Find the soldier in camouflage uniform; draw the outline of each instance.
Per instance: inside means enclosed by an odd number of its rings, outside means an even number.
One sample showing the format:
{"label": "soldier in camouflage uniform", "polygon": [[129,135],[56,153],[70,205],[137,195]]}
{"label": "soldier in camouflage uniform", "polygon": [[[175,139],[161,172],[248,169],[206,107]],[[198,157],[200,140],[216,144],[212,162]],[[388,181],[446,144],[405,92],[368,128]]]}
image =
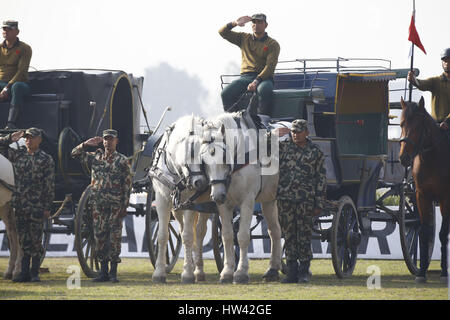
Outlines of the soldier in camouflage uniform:
{"label": "soldier in camouflage uniform", "polygon": [[[46,153],[39,148],[42,138],[41,130],[34,128],[30,128],[25,131],[19,131],[0,138],[0,144],[5,150],[4,154],[11,162],[14,168],[15,184],[12,200],[12,206],[15,211],[20,246],[23,252],[22,265],[22,270],[18,277],[13,279],[14,282],[39,282],[39,269],[41,258],[44,252],[42,242],[44,219],[49,219],[54,197],[54,162],[51,156]],[[25,146],[15,149],[8,147],[11,143],[16,142],[23,137],[25,137]],[[31,271],[30,268],[30,258],[31,260]]]}
{"label": "soldier in camouflage uniform", "polygon": [[[103,131],[103,137],[95,137],[90,139],[76,147],[72,151],[72,157],[78,158],[91,167],[91,182],[92,192],[90,198],[90,203],[92,208],[92,212],[94,231],[94,235],[98,259],[100,260],[101,268],[99,276],[92,281],[101,282],[107,281],[118,282],[117,275],[117,266],[121,261],[120,257],[122,234],[122,220],[126,216],[131,187],[131,169],[128,159],[123,155],[116,151],[118,141],[118,134],[116,130],[109,129]],[[86,152],[86,146],[97,147],[102,141],[105,151],[99,148],[94,152]],[[110,261],[111,267],[108,275],[108,261]]]}
{"label": "soldier in camouflage uniform", "polygon": [[[292,122],[290,138],[280,143],[279,156],[279,183],[277,191],[277,201],[280,225],[285,239],[285,250],[288,269],[288,274],[282,283],[300,283],[309,282],[311,275],[309,269],[312,256],[311,243],[313,216],[319,214],[323,207],[326,194],[326,171],[324,165],[324,156],[322,151],[307,137],[309,133],[306,120],[299,119]],[[281,136],[289,132],[288,128],[279,128],[277,133]]]}

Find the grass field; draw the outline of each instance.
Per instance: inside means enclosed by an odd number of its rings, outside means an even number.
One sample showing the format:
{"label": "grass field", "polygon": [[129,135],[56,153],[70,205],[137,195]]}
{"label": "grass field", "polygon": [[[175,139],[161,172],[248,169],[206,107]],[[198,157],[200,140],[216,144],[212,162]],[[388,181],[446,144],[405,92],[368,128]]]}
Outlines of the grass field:
{"label": "grass field", "polygon": [[[333,270],[331,260],[313,259],[311,268],[313,275],[312,281],[305,285],[294,284],[268,283],[263,282],[261,277],[268,265],[268,260],[250,260],[250,283],[246,285],[218,284],[219,277],[214,260],[205,260],[206,283],[187,285],[179,283],[183,261],[179,260],[173,271],[168,276],[166,284],[152,284],[151,277],[154,269],[148,259],[123,258],[119,268],[119,283],[93,283],[81,273],[81,289],[68,289],[67,280],[70,274],[66,272],[71,265],[78,267],[78,260],[74,258],[46,258],[42,266],[49,269],[48,273],[41,274],[42,283],[31,283],[17,284],[7,280],[0,279],[0,300],[39,299],[61,300],[107,299],[120,300],[124,299],[139,300],[145,299],[158,300],[294,300],[302,299],[317,300],[444,300],[449,298],[447,286],[439,282],[439,261],[432,261],[427,284],[415,284],[414,279],[409,273],[403,261],[369,260],[358,260],[353,277],[343,280],[337,279]],[[368,266],[376,265],[381,272],[381,289],[367,289],[368,277],[373,273],[368,273]],[[5,270],[8,260],[3,256],[0,260],[0,270]]]}

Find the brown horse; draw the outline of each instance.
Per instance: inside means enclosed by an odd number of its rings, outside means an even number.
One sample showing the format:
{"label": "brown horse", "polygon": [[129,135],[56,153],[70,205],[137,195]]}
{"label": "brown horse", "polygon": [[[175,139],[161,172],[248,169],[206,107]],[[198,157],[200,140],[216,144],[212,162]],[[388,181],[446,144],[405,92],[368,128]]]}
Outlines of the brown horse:
{"label": "brown horse", "polygon": [[439,236],[441,243],[441,281],[447,281],[447,247],[449,228],[450,206],[450,149],[446,134],[436,123],[424,107],[424,100],[422,96],[418,104],[414,102],[407,102],[401,100],[402,112],[400,125],[402,130],[401,145],[399,156],[401,164],[406,167],[412,166],[412,173],[416,189],[416,197],[421,223],[419,235],[420,257],[420,269],[415,282],[425,282],[429,262],[430,242],[432,241],[433,231],[432,211],[433,201],[439,201],[442,217],[442,224]]}

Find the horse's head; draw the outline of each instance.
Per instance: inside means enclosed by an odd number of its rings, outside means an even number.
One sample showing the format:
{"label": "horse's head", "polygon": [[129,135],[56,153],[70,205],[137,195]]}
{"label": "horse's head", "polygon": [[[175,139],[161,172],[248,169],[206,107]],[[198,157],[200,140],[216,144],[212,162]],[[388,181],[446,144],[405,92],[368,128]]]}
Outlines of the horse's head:
{"label": "horse's head", "polygon": [[167,149],[174,166],[179,175],[186,181],[186,186],[190,189],[195,189],[199,190],[204,189],[207,185],[207,180],[203,168],[199,150],[202,143],[203,119],[202,119],[192,116],[188,117],[184,117],[177,121],[172,132],[170,142]]}
{"label": "horse's head", "polygon": [[222,123],[219,128],[210,125],[209,130],[204,132],[204,137],[202,145],[200,149],[200,154],[203,165],[211,187],[211,198],[219,205],[224,203],[226,199],[227,190],[231,180],[232,165],[227,163],[227,155],[229,152],[226,142],[225,135],[225,127]]}
{"label": "horse's head", "polygon": [[418,104],[414,102],[405,102],[402,98],[401,101],[402,110],[400,124],[402,132],[400,142],[400,147],[399,158],[402,165],[406,167],[410,166],[415,156],[422,152],[427,138],[427,121],[429,121],[429,115],[424,106],[424,100],[422,96]]}

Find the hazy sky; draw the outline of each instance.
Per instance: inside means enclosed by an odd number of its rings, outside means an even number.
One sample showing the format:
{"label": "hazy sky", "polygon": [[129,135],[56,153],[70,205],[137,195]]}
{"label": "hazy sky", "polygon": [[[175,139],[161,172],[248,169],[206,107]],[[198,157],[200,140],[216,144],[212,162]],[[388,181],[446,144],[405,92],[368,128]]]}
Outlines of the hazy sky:
{"label": "hazy sky", "polygon": [[[240,64],[240,52],[238,48],[224,40],[218,34],[218,28],[240,16],[261,12],[266,13],[269,25],[266,32],[281,44],[280,60],[289,60],[297,58],[334,58],[338,57],[382,58],[391,60],[393,68],[409,68],[408,55],[410,44],[407,40],[413,0],[349,0],[281,1],[267,0],[251,1],[233,0],[219,1],[193,0],[189,1],[175,0],[154,1],[132,0],[123,1],[109,0],[80,0],[76,1],[54,0],[14,0],[2,4],[0,19],[18,19],[21,32],[19,37],[33,47],[32,66],[39,70],[58,68],[95,68],[118,69],[143,77],[146,69],[155,67],[162,63],[167,63],[171,66],[199,79],[208,92],[208,96],[203,107],[207,114],[220,110],[220,75],[232,71]],[[434,76],[442,72],[439,55],[443,48],[450,46],[449,0],[416,0],[416,25],[428,55],[416,49],[415,66],[420,68],[422,77]],[[249,24],[235,30],[252,32]]]}

